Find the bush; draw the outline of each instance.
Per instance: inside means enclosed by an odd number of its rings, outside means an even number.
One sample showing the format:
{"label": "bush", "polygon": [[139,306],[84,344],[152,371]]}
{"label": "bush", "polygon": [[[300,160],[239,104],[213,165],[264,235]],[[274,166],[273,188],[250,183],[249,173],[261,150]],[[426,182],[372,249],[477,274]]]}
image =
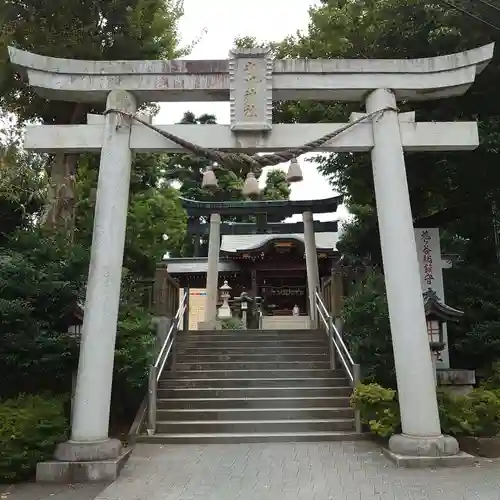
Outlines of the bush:
{"label": "bush", "polygon": [[223,330],[242,330],[243,328],[243,322],[240,318],[236,317],[230,317],[232,318],[228,318],[221,320],[221,325]]}
{"label": "bush", "polygon": [[52,457],[57,444],[65,440],[68,428],[68,422],[64,414],[65,399],[61,397],[57,398],[27,395],[21,395],[15,399],[6,400],[0,403],[0,482],[15,482],[29,479],[33,475],[37,463],[48,459]]}
{"label": "bush", "polygon": [[386,438],[397,432],[400,426],[400,419],[399,406],[396,397],[396,391],[382,387],[378,384],[373,383],[371,384],[359,384],[355,389],[351,399],[351,404],[355,409],[360,411],[362,423],[370,427],[371,432],[381,437]]}
{"label": "bush", "polygon": [[[455,436],[494,437],[500,434],[500,399],[496,392],[480,388],[475,389],[465,396],[455,396],[443,391],[438,391],[438,401],[442,432]],[[400,425],[400,413],[395,390],[387,389],[377,384],[358,384],[351,398],[351,405],[361,413],[361,421],[368,426],[373,434],[386,438],[399,431]]]}
{"label": "bush", "polygon": [[151,325],[151,316],[139,307],[127,311],[119,318],[115,352],[112,403],[112,417],[114,421],[118,421],[123,424],[128,424],[132,422],[139,406],[147,391],[147,381],[149,368],[153,361],[155,338]]}
{"label": "bush", "polygon": [[470,394],[463,396],[455,396],[444,393],[439,393],[439,401],[441,424],[443,432],[453,435],[458,436],[491,437],[497,436],[500,432],[500,399],[495,392],[480,388],[472,390]]}
{"label": "bush", "polygon": [[384,278],[380,272],[373,270],[360,284],[355,292],[345,300],[343,313],[345,337],[354,358],[361,368],[363,382],[375,382],[387,387],[396,388],[396,381],[387,302],[385,292]]}

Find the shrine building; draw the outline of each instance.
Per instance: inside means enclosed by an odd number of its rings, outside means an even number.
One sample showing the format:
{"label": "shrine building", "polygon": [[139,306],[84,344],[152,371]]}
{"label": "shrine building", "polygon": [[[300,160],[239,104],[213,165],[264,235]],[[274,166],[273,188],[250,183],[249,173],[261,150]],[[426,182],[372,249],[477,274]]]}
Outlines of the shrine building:
{"label": "shrine building", "polygon": [[[338,236],[336,221],[322,222],[312,220],[312,215],[304,217],[304,222],[282,223],[268,220],[282,220],[295,214],[334,213],[342,197],[334,197],[329,199],[306,201],[267,201],[221,202],[212,203],[181,199],[182,204],[189,217],[188,236],[195,239],[195,256],[191,258],[167,258],[162,263],[169,276],[178,282],[181,290],[190,289],[189,324],[194,330],[203,319],[205,314],[207,276],[209,265],[209,258],[201,256],[199,243],[203,236],[209,236],[211,224],[203,223],[201,218],[215,212],[228,219],[252,217],[256,222],[221,222],[220,227],[220,241],[217,271],[219,288],[226,280],[231,287],[231,297],[238,297],[244,291],[252,297],[262,297],[263,328],[279,329],[284,328],[310,328],[310,309],[311,311],[306,253],[306,238],[304,234],[304,224],[312,223],[314,234],[314,252],[318,268],[318,285],[330,277],[333,264],[339,257],[336,247]],[[300,309],[299,317],[293,317],[293,310],[296,305]]]}

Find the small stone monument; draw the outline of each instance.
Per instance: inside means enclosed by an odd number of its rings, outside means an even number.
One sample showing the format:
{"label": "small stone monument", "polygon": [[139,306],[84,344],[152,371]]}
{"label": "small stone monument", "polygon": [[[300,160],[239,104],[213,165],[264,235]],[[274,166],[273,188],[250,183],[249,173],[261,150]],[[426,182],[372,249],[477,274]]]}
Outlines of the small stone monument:
{"label": "small stone monument", "polygon": [[223,302],[218,311],[218,319],[224,319],[231,318],[232,314],[231,315],[231,310],[229,304],[229,300],[231,296],[230,291],[232,288],[228,285],[228,281],[226,279],[223,284],[220,288],[220,296]]}

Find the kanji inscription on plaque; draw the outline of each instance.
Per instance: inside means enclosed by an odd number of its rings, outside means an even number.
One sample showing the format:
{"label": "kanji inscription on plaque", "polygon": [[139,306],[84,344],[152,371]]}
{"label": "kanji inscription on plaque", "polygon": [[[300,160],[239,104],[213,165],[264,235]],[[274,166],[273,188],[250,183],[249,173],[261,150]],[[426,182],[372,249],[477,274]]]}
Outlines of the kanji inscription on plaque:
{"label": "kanji inscription on plaque", "polygon": [[231,119],[231,131],[264,131],[272,129],[272,75],[273,63],[269,56],[269,48],[257,48],[255,49],[238,49],[231,51],[229,64]]}

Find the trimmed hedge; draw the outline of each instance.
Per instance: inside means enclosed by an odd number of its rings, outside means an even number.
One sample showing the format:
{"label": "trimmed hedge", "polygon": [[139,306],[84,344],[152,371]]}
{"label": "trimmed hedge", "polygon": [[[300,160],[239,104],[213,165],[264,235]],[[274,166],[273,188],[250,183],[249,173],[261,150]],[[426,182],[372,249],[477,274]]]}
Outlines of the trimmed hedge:
{"label": "trimmed hedge", "polygon": [[[475,388],[468,395],[456,396],[439,389],[437,394],[442,432],[458,437],[466,436],[477,437],[495,437],[500,435],[500,395],[498,391],[481,388]],[[383,438],[387,438],[400,431],[401,423],[396,391],[382,387],[378,384],[358,384],[351,398],[351,406],[360,411],[362,423],[368,426],[373,434]]]}
{"label": "trimmed hedge", "polygon": [[66,439],[68,428],[68,421],[65,415],[65,399],[35,395],[20,395],[19,397],[0,402],[0,483],[9,483],[30,479],[36,471],[36,463],[52,458],[56,445]]}

